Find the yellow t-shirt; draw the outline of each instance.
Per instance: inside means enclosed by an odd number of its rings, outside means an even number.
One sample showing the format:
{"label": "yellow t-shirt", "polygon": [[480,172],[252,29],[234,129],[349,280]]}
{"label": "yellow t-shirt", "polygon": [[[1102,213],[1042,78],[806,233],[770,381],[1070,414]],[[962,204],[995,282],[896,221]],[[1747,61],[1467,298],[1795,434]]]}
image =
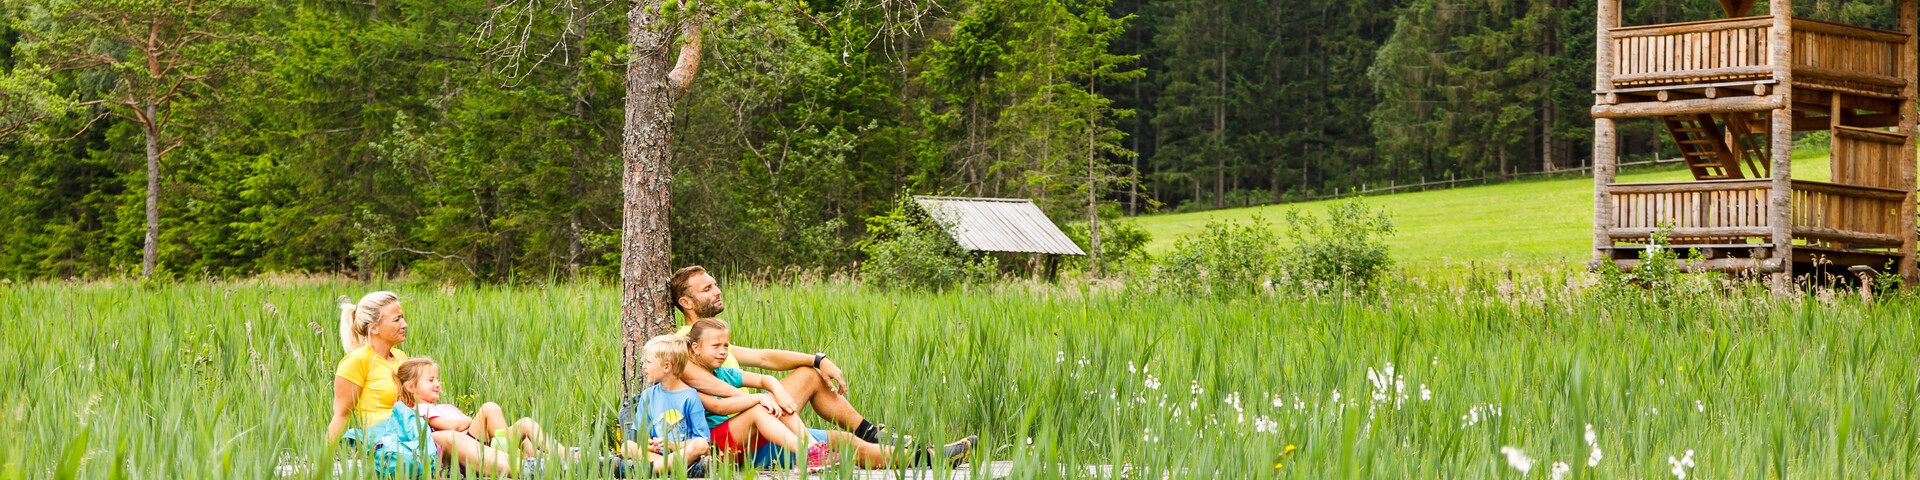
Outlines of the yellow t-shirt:
{"label": "yellow t-shirt", "polygon": [[388,418],[401,390],[393,376],[399,364],[409,358],[406,353],[396,348],[390,350],[394,360],[387,360],[374,353],[369,346],[362,346],[344,357],[336,370],[336,376],[352,382],[363,389],[353,405],[358,428],[366,428]]}

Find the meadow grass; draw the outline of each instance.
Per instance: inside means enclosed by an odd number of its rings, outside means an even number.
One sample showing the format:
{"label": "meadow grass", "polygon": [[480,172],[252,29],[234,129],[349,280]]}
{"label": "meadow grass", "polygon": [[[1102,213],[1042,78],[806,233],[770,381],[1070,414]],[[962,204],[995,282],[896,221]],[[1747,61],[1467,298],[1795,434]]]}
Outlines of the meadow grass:
{"label": "meadow grass", "polygon": [[[1590,177],[1525,180],[1491,185],[1367,197],[1369,205],[1390,211],[1399,233],[1387,240],[1400,264],[1418,273],[1450,269],[1453,264],[1505,265],[1529,267],[1583,261],[1591,256],[1593,211],[1593,185]],[[1324,218],[1330,200],[1177,214],[1145,215],[1131,219],[1152,236],[1146,250],[1155,256],[1167,253],[1181,236],[1200,232],[1213,220],[1248,222],[1257,216],[1272,224],[1277,232],[1284,233],[1286,212],[1291,208]],[[1825,182],[1830,178],[1829,161],[1824,152],[1796,152],[1792,178]],[[1684,181],[1693,178],[1688,171],[1675,165],[1658,168],[1629,170],[1618,176],[1620,182]]]}
{"label": "meadow grass", "polygon": [[[943,293],[896,293],[847,284],[725,285],[736,345],[829,352],[851,377],[853,402],[870,417],[929,440],[979,434],[985,443],[975,461],[1013,460],[1017,479],[1073,477],[1058,465],[1113,465],[1137,478],[1547,478],[1551,462],[1566,462],[1572,478],[1674,478],[1667,458],[1695,452],[1686,478],[1914,478],[1920,444],[1915,303],[1868,303],[1840,293],[1778,298],[1737,286],[1706,297],[1615,304],[1595,300],[1583,274],[1550,271],[1512,282],[1490,276],[1429,285],[1403,281],[1376,295],[1199,300],[1134,291],[1014,284]],[[512,288],[331,283],[284,285],[246,283],[157,286],[35,284],[0,287],[0,314],[8,327],[0,363],[0,478],[269,478],[279,465],[312,464],[317,478],[333,463],[323,436],[333,370],[341,356],[333,298],[383,288],[401,292],[411,327],[403,351],[440,360],[448,394],[461,408],[492,400],[514,415],[532,416],[569,445],[602,446],[601,423],[618,396],[617,288],[592,284]],[[1527,476],[1509,465],[1501,447],[1517,447],[1537,462]],[[1586,426],[1592,426],[1602,458],[1590,468]]]}

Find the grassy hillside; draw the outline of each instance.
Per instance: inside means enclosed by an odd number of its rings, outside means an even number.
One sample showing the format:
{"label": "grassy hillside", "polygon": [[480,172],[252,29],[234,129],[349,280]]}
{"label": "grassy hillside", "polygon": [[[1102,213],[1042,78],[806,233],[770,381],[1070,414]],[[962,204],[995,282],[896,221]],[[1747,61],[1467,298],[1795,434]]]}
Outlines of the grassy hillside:
{"label": "grassy hillside", "polygon": [[[1366,200],[1374,207],[1390,210],[1399,232],[1388,240],[1398,263],[1418,271],[1451,263],[1534,265],[1585,261],[1590,253],[1593,210],[1591,177],[1519,181],[1503,184],[1371,197]],[[1141,216],[1135,221],[1153,236],[1147,250],[1158,256],[1170,250],[1179,237],[1202,231],[1207,223],[1216,219],[1245,222],[1258,215],[1283,232],[1286,211],[1292,208],[1323,217],[1329,200],[1191,213]],[[1683,181],[1692,178],[1685,168],[1664,166],[1658,169],[1627,171],[1618,177],[1623,182]],[[1828,159],[1823,155],[1795,159],[1793,178],[1822,181],[1829,179]]]}

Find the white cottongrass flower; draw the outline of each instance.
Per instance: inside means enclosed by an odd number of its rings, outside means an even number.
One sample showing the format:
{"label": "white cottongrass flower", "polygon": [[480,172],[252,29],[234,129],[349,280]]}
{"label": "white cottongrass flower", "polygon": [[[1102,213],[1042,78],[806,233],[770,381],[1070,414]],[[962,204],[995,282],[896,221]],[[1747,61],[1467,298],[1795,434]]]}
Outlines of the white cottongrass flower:
{"label": "white cottongrass flower", "polygon": [[1367,369],[1367,378],[1373,387],[1372,398],[1377,402],[1385,402],[1392,397],[1394,407],[1398,410],[1400,402],[1406,399],[1403,377],[1395,374],[1395,369],[1393,363],[1389,362],[1384,365],[1383,371],[1378,371],[1372,368]]}
{"label": "white cottongrass flower", "polygon": [[1485,419],[1490,419],[1501,414],[1498,405],[1488,404],[1477,404],[1469,409],[1468,413],[1462,416],[1463,428],[1474,425]]}
{"label": "white cottongrass flower", "polygon": [[1431,400],[1432,396],[1432,391],[1424,384],[1420,384],[1420,399],[1423,401],[1427,401]]}
{"label": "white cottongrass flower", "polygon": [[1586,444],[1591,448],[1587,461],[1588,467],[1596,467],[1603,458],[1602,451],[1598,445],[1597,441],[1598,437],[1591,424],[1586,424],[1586,430],[1584,437]]}
{"label": "white cottongrass flower", "polygon": [[1266,416],[1259,416],[1254,418],[1255,429],[1257,433],[1279,433],[1278,424]]}
{"label": "white cottongrass flower", "polygon": [[1064,351],[1056,351],[1056,364],[1063,363],[1065,360]]}
{"label": "white cottongrass flower", "polygon": [[1550,478],[1553,480],[1563,480],[1571,471],[1570,466],[1564,462],[1555,462],[1551,465],[1550,474]]}
{"label": "white cottongrass flower", "polygon": [[1679,459],[1670,456],[1668,460],[1672,468],[1671,473],[1679,480],[1683,480],[1687,478],[1687,469],[1693,468],[1696,465],[1693,459],[1694,451],[1690,449],[1685,451],[1683,457]]}
{"label": "white cottongrass flower", "polygon": [[1147,375],[1144,384],[1147,387],[1152,390],[1156,390],[1160,387],[1161,383],[1159,380],[1151,375]]}
{"label": "white cottongrass flower", "polygon": [[1194,380],[1190,385],[1190,394],[1197,396],[1201,395],[1205,393],[1205,389],[1198,384],[1197,380]]}
{"label": "white cottongrass flower", "polygon": [[1143,430],[1143,441],[1151,443],[1158,443],[1161,438],[1153,434],[1150,427],[1148,427]]}
{"label": "white cottongrass flower", "polygon": [[1696,400],[1695,403],[1697,412],[1704,413],[1705,408],[1703,402],[1700,400]]}
{"label": "white cottongrass flower", "polygon": [[1501,448],[1500,452],[1505,455],[1508,465],[1517,470],[1524,476],[1532,469],[1536,461],[1532,458],[1527,456],[1524,451],[1518,448],[1510,446],[1506,446]]}

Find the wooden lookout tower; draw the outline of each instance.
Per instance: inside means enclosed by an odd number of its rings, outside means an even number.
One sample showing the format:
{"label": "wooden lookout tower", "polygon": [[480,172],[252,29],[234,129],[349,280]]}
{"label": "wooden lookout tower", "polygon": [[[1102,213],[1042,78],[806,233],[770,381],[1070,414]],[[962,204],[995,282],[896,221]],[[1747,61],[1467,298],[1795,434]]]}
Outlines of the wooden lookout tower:
{"label": "wooden lookout tower", "polygon": [[[1769,16],[1751,16],[1757,0],[1719,0],[1728,19],[1646,26],[1620,26],[1620,0],[1599,0],[1594,118],[1595,266],[1631,267],[1653,232],[1666,222],[1674,224],[1670,239],[1677,247],[1698,249],[1703,259],[1688,266],[1695,271],[1746,271],[1772,274],[1775,281],[1791,280],[1796,273],[1842,273],[1852,265],[1882,269],[1892,260],[1910,285],[1915,279],[1915,191],[1916,5],[1920,0],[1899,0],[1899,32],[1792,17],[1789,0],[1769,0]],[[1616,118],[1660,117],[1682,153],[1694,179],[1685,182],[1615,183]],[[1792,133],[1799,131],[1828,131],[1831,135],[1831,181],[1823,182],[1792,179]]]}

